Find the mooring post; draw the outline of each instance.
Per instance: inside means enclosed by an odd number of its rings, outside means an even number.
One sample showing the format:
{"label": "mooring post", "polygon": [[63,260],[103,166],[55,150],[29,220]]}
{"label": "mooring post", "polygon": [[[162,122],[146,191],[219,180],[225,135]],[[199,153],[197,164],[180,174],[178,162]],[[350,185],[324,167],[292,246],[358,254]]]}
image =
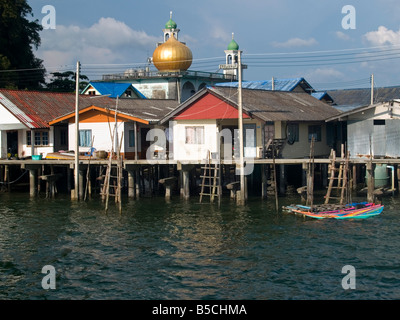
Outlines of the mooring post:
{"label": "mooring post", "polygon": [[79,191],[79,199],[83,199],[84,195],[84,189],[85,191],[84,184],[84,180],[86,176],[85,171],[84,169],[79,168],[79,185],[78,189]]}
{"label": "mooring post", "polygon": [[135,169],[135,193],[136,199],[139,199],[140,197],[140,181],[141,177],[140,172],[140,167],[139,167]]}
{"label": "mooring post", "polygon": [[9,181],[10,183],[10,178],[9,165],[5,165],[5,169],[4,182],[7,183],[7,188],[9,193],[11,191],[11,187]]}
{"label": "mooring post", "polygon": [[195,166],[191,165],[184,165],[178,162],[177,169],[180,170],[181,181],[181,187],[180,185],[181,197],[187,201],[190,197],[190,171]]}
{"label": "mooring post", "polygon": [[135,196],[135,183],[134,179],[135,173],[133,170],[128,170],[128,197],[130,198],[134,198]]}
{"label": "mooring post", "polygon": [[280,194],[284,195],[286,192],[286,179],[285,166],[286,165],[282,164],[279,166],[280,170],[280,174],[279,179],[280,177],[279,190]]}
{"label": "mooring post", "polygon": [[170,200],[171,198],[171,191],[172,187],[175,183],[176,181],[176,177],[166,177],[168,178],[159,179],[159,184],[163,184],[165,187],[165,198],[166,200]]}
{"label": "mooring post", "polygon": [[38,173],[37,169],[29,169],[30,185],[30,197],[35,197],[37,194],[37,179]]}
{"label": "mooring post", "polygon": [[375,166],[372,162],[368,162],[366,163],[367,179],[368,190],[367,197],[367,201],[370,202],[374,202],[374,191],[375,187],[374,174],[374,170]]}
{"label": "mooring post", "polygon": [[182,185],[183,197],[186,201],[187,200],[190,198],[190,193],[189,176],[189,170],[185,169],[183,169],[182,172]]}
{"label": "mooring post", "polygon": [[352,167],[352,190],[355,191],[356,191],[357,187],[357,164],[353,164]]}
{"label": "mooring post", "polygon": [[71,183],[71,170],[69,166],[67,166],[66,170],[67,186],[67,192],[70,193],[72,188]]}
{"label": "mooring post", "polygon": [[267,182],[268,180],[266,170],[266,165],[264,164],[261,165],[262,182],[261,195],[262,199],[268,198],[267,197],[267,188],[268,184]]}

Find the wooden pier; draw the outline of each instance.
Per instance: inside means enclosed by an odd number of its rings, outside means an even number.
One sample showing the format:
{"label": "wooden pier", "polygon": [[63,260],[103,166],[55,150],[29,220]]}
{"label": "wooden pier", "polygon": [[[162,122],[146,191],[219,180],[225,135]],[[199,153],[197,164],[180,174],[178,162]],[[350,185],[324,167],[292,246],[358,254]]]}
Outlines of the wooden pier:
{"label": "wooden pier", "polygon": [[[119,160],[99,159],[81,159],[79,163],[79,199],[86,199],[86,193],[89,187],[89,194],[100,194],[100,181],[105,169],[111,165],[122,166],[122,188],[129,198],[137,199],[142,196],[150,196],[164,193],[166,199],[170,199],[174,193],[187,200],[192,196],[198,197],[200,193],[201,183],[200,177],[205,166],[214,165],[220,166],[221,170],[222,187],[233,199],[237,191],[239,178],[233,174],[236,165],[236,161],[226,160],[207,159],[194,161],[161,160],[124,160],[120,164]],[[23,174],[29,172],[29,179],[24,177],[25,183],[29,182],[29,195],[34,197],[43,192],[41,188],[41,182],[46,183],[46,196],[53,197],[60,189],[73,194],[75,164],[74,160],[32,160],[0,160],[0,182],[3,190],[11,191],[12,183]],[[253,163],[255,173],[248,176],[245,193],[251,195],[259,194],[263,199],[268,196],[267,187],[268,181],[275,181],[276,196],[285,194],[288,183],[295,178],[299,179],[299,172],[302,180],[299,184],[304,190],[311,179],[307,175],[310,170],[310,159],[277,159],[247,159]],[[359,184],[369,185],[368,197],[378,194],[374,189],[373,174],[375,166],[385,164],[393,167],[392,184],[400,188],[400,159],[380,159],[350,158],[347,165],[352,178],[347,182],[354,192]],[[314,183],[322,188],[327,188],[330,173],[328,168],[332,165],[332,159],[326,158],[312,158],[312,167],[320,169],[311,171],[316,175],[313,179]],[[343,158],[337,157],[334,161],[338,164],[343,163]],[[296,167],[296,174],[290,173],[293,171],[292,167]],[[90,174],[86,171],[90,165]],[[275,168],[278,173],[274,172],[271,168]]]}

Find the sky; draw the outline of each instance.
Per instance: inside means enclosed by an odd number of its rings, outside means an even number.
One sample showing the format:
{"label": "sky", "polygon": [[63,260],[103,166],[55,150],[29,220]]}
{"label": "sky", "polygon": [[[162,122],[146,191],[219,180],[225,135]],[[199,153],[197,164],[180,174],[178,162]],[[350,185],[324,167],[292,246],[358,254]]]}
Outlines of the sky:
{"label": "sky", "polygon": [[[33,18],[46,25],[52,20],[55,28],[41,31],[41,45],[36,53],[37,57],[44,60],[44,64],[48,72],[74,70],[77,61],[81,61],[82,71],[92,80],[100,79],[103,74],[124,72],[128,68],[144,68],[156,47],[156,43],[162,41],[164,27],[172,12],[172,18],[180,28],[179,40],[185,42],[192,52],[194,60],[189,70],[215,72],[220,72],[218,65],[225,63],[225,51],[233,36],[242,51],[243,63],[248,66],[243,75],[245,80],[269,80],[273,78],[293,78],[304,77],[316,90],[370,87],[370,75],[374,74],[374,85],[378,87],[400,85],[399,71],[400,53],[400,2],[396,0],[302,0],[245,0],[204,0],[200,1],[184,0],[110,0],[27,0],[34,13]],[[55,8],[55,19],[49,20],[49,11],[42,11],[47,4]]]}

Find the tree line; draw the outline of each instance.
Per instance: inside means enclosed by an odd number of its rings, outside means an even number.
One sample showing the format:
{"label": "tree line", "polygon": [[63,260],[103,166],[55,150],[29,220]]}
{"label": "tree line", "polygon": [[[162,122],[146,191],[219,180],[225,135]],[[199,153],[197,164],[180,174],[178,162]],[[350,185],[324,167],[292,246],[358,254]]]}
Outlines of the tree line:
{"label": "tree line", "polygon": [[[41,43],[40,32],[44,29],[37,19],[32,21],[33,15],[32,9],[29,5],[26,0],[0,0],[0,88],[15,89],[40,90],[48,90],[60,92],[74,92],[76,88],[76,73],[72,71],[50,73],[51,77],[46,83],[47,72],[42,62],[44,61],[34,56],[34,49],[38,49]],[[85,75],[80,75],[80,88],[82,89],[88,84],[89,80]]]}

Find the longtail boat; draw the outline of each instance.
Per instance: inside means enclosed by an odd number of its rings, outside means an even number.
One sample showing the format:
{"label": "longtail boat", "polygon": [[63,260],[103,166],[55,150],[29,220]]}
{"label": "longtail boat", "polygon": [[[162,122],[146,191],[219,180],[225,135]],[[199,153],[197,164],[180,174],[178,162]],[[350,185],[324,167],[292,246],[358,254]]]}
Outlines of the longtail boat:
{"label": "longtail boat", "polygon": [[350,204],[331,210],[324,210],[324,206],[316,206],[310,207],[299,205],[292,205],[283,208],[290,212],[312,218],[319,219],[331,218],[338,219],[365,219],[374,216],[378,215],[384,210],[384,206],[380,204],[370,203],[353,203],[355,204]]}

